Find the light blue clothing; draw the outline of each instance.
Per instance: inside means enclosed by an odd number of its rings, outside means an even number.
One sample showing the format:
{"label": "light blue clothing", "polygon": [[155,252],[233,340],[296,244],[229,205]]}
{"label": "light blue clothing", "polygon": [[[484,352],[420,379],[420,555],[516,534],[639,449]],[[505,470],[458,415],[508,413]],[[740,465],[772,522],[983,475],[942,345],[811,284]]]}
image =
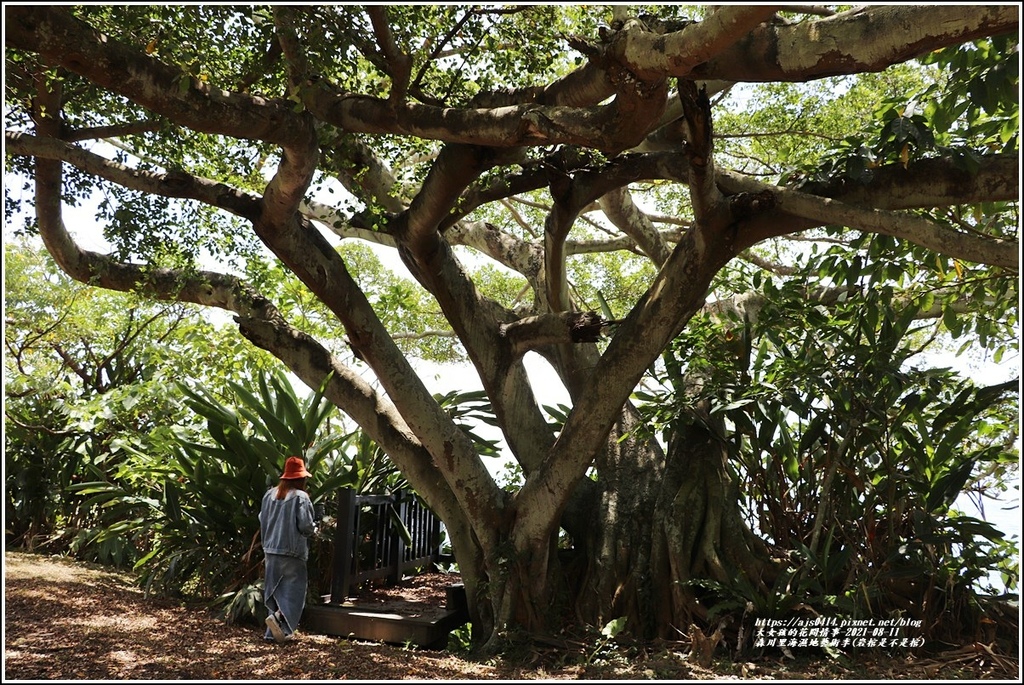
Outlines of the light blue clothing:
{"label": "light blue clothing", "polygon": [[[276,612],[283,632],[287,636],[292,634],[298,626],[304,609],[307,585],[307,567],[305,561],[296,557],[274,554],[265,554],[265,584],[264,601],[269,613]],[[269,627],[265,631],[265,640],[274,639]]]}
{"label": "light blue clothing", "polygon": [[283,500],[277,500],[277,487],[275,486],[264,495],[259,516],[263,549],[265,553],[296,557],[306,561],[308,557],[308,545],[307,538],[314,534],[315,528],[313,506],[307,492],[295,489],[289,491]]}
{"label": "light blue clothing", "polygon": [[[277,499],[277,487],[273,487],[264,495],[259,516],[262,542],[265,558],[265,578],[264,601],[269,613],[277,612],[284,635],[290,635],[298,626],[304,607],[308,582],[306,563],[308,556],[308,545],[307,538],[315,533],[314,510],[308,494],[301,490],[290,490],[282,501]],[[266,639],[272,637],[269,627],[265,634]]]}

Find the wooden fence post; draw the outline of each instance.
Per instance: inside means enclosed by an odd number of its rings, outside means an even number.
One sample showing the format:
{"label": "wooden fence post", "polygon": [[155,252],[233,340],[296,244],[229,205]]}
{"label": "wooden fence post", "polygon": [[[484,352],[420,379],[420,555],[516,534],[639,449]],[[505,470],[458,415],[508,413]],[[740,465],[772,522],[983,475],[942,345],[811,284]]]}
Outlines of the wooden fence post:
{"label": "wooden fence post", "polygon": [[331,604],[341,604],[347,599],[352,583],[353,565],[355,546],[356,492],[350,488],[341,488],[338,493],[337,523],[334,547],[332,580],[331,587]]}

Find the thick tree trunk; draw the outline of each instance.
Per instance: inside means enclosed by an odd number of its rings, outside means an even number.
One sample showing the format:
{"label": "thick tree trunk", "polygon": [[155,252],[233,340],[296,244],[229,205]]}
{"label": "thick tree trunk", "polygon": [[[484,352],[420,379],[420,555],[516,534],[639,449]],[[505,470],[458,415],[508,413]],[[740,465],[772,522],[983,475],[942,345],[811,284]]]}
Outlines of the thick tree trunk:
{"label": "thick tree trunk", "polygon": [[570,582],[572,568],[583,569],[578,581],[574,582],[575,620],[600,628],[609,620],[627,616],[626,630],[639,637],[679,638],[694,623],[703,624],[710,607],[701,602],[701,594],[689,582],[704,579],[733,585],[741,576],[753,587],[771,587],[772,567],[766,545],[748,528],[740,512],[738,486],[726,468],[726,449],[709,426],[706,419],[678,427],[664,456],[655,444],[629,440],[618,443],[614,434],[605,465],[614,462],[620,469],[602,474],[612,476],[595,505],[589,536],[572,550],[578,557],[566,568]]}
{"label": "thick tree trunk", "polygon": [[658,535],[652,557],[653,574],[658,578],[655,627],[655,635],[663,637],[679,636],[677,631],[687,632],[687,625],[705,622],[710,607],[700,601],[703,593],[692,585],[693,581],[707,580],[733,586],[743,579],[753,588],[770,589],[772,570],[767,547],[747,526],[740,511],[738,485],[728,472],[726,465],[727,452],[704,414],[702,418],[679,428],[671,440],[668,450],[668,463],[655,513],[655,525]]}
{"label": "thick tree trunk", "polygon": [[703,600],[706,595],[690,581],[709,580],[733,586],[742,577],[754,588],[770,589],[773,571],[766,545],[749,529],[741,515],[738,486],[726,468],[726,449],[705,420],[680,426],[664,454],[655,442],[620,436],[634,433],[637,418],[627,410],[597,462],[598,480],[582,483],[590,492],[580,500],[587,526],[567,525],[574,533],[541,544],[528,554],[547,556],[547,571],[542,582],[528,570],[536,565],[509,563],[489,577],[485,601],[495,621],[473,626],[486,631],[487,650],[497,650],[517,631],[528,633],[556,632],[562,628],[600,628],[613,619],[627,617],[625,631],[638,637],[679,639],[695,624],[704,628],[710,607]]}
{"label": "thick tree trunk", "polygon": [[[460,550],[459,557],[460,570],[466,587],[473,632],[472,639],[474,650],[481,654],[494,654],[502,652],[509,644],[529,635],[547,634],[565,624],[566,612],[564,578],[553,541],[539,541],[530,549],[514,553],[510,544],[505,544],[488,554],[478,553],[467,561]],[[539,578],[533,574],[538,566],[544,567],[544,575]]]}
{"label": "thick tree trunk", "polygon": [[599,628],[611,620],[626,617],[628,630],[635,633],[647,633],[653,583],[649,558],[654,538],[652,512],[665,462],[664,454],[656,442],[633,438],[639,419],[628,405],[622,417],[613,430],[607,446],[597,461],[599,494],[591,499],[590,513],[584,535],[573,541],[570,570],[576,573],[571,586],[576,620]]}

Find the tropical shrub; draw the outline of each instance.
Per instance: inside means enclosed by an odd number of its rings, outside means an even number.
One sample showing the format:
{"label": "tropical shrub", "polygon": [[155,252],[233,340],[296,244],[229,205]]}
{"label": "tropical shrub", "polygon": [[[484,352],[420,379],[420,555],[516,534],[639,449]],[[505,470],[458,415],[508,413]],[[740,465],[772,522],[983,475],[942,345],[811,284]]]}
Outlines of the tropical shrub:
{"label": "tropical shrub", "polygon": [[[323,398],[322,389],[301,400],[282,371],[257,374],[251,382],[228,382],[231,398],[221,399],[205,388],[179,384],[185,403],[203,423],[199,425],[166,427],[151,434],[148,449],[126,447],[133,457],[109,480],[83,483],[74,489],[87,497],[86,506],[97,508],[106,524],[96,533],[93,544],[125,539],[146,552],[135,564],[146,590],[213,602],[229,621],[263,619],[261,554],[258,515],[263,493],[276,484],[287,456],[302,455],[311,474],[306,488],[321,518],[317,534],[310,542],[308,602],[315,603],[331,581],[335,527],[334,498],[339,488],[351,488],[360,493],[389,493],[409,486],[385,454],[362,430],[349,430],[334,406]],[[440,396],[439,401],[461,420],[487,412],[475,393]],[[464,429],[480,443],[480,450],[495,450],[494,444],[474,435],[468,423]]]}
{"label": "tropical shrub", "polygon": [[[794,279],[779,288],[770,280],[754,281],[744,312],[706,317],[675,341],[660,372],[660,391],[638,393],[655,427],[703,420],[727,449],[730,478],[737,483],[746,520],[777,556],[779,574],[765,587],[740,578],[734,581],[694,580],[690,585],[712,609],[712,617],[730,613],[779,618],[806,611],[855,618],[906,616],[921,619],[932,639],[973,632],[987,604],[1014,595],[1018,582],[1017,546],[992,524],[964,511],[964,495],[992,496],[992,483],[1006,481],[1018,467],[1016,381],[984,388],[946,368],[934,368],[921,353],[939,350],[941,336],[931,322],[935,316],[955,319],[954,300],[935,306],[942,290],[918,288],[919,295],[897,296],[882,283],[892,275],[881,244],[874,264],[849,261],[848,278],[816,291]],[[845,252],[840,247],[796,259],[811,283],[820,268],[834,274]],[[708,379],[703,385],[674,385],[684,372]],[[958,321],[953,330],[982,326],[970,321]],[[1001,577],[1004,588],[992,587],[991,577]],[[694,409],[703,402],[709,409],[707,416]],[[863,281],[877,281],[861,293]],[[993,347],[1008,344],[993,338]]]}
{"label": "tropical shrub", "polygon": [[207,389],[179,384],[185,403],[206,425],[167,426],[150,434],[146,448],[129,447],[133,457],[111,480],[83,483],[75,489],[90,497],[87,504],[101,508],[106,524],[96,541],[128,536],[147,552],[135,564],[146,590],[202,598],[221,597],[233,614],[239,611],[237,596],[250,598],[241,604],[248,607],[261,577],[258,513],[263,494],[279,477],[286,457],[295,454],[303,456],[313,476],[307,485],[315,503],[348,479],[352,464],[341,453],[342,446],[353,438],[330,424],[330,417],[337,411],[316,392],[301,402],[282,372],[259,373],[250,385],[231,381],[232,401],[222,401]]}

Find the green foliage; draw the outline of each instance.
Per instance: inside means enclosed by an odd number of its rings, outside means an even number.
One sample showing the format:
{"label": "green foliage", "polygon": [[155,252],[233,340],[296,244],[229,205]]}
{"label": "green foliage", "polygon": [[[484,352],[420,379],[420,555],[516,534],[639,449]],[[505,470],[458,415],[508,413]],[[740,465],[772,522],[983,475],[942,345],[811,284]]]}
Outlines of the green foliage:
{"label": "green foliage", "polygon": [[[1016,546],[996,528],[959,510],[962,495],[987,491],[985,482],[1004,481],[1017,471],[1019,455],[1011,440],[1016,433],[1016,382],[982,388],[944,368],[928,368],[922,355],[942,332],[944,316],[960,300],[934,284],[943,274],[897,264],[892,242],[877,237],[851,255],[844,246],[806,254],[799,265],[800,280],[751,279],[756,291],[755,315],[693,321],[667,353],[659,375],[669,394],[637,393],[654,423],[670,432],[697,416],[691,409],[702,397],[712,400],[712,414],[724,417],[731,465],[752,528],[790,561],[768,592],[740,577],[733,584],[693,581],[713,596],[717,612],[740,611],[750,602],[758,616],[777,616],[807,605],[819,612],[864,617],[925,607],[928,619],[948,611],[944,629],[954,632],[958,620],[967,625],[981,598],[997,591],[988,588],[987,577],[999,573],[1011,593],[1017,586]],[[1017,318],[1011,308],[989,311],[985,323],[1010,337]],[[963,272],[953,279],[952,293],[961,293],[968,276]],[[683,378],[704,380],[695,390],[683,392]],[[997,343],[1018,350],[1017,339]]]}
{"label": "green foliage", "polygon": [[588,259],[569,259],[567,266],[567,272],[578,301],[589,310],[601,312],[606,308],[616,319],[625,316],[632,304],[643,294],[655,272],[652,262],[630,254],[610,253],[608,254],[590,255]]}
{"label": "green foliage", "polygon": [[494,457],[500,455],[499,441],[483,438],[473,428],[479,425],[499,426],[485,391],[469,391],[465,392],[451,391],[444,394],[435,394],[435,398],[441,406],[463,432],[467,434],[476,446],[477,452],[480,456]]}
{"label": "green foliage", "polygon": [[946,74],[945,80],[934,84],[922,94],[920,100],[925,102],[924,113],[939,134],[969,136],[982,145],[992,148],[1018,149],[1019,109],[1019,37],[1015,35],[1004,35],[934,52],[924,58],[922,63],[939,65]]}
{"label": "green foliage", "polygon": [[[365,245],[347,243],[338,248],[348,269],[387,328],[392,331],[400,348],[412,357],[444,363],[465,359],[463,349],[450,334],[451,327],[424,290],[386,267],[375,253]],[[255,283],[273,300],[288,319],[333,349],[338,356],[353,358],[346,339],[340,336],[336,318],[294,275],[278,262],[250,260],[249,267],[256,277]]]}
{"label": "green foliage", "polygon": [[450,631],[448,637],[447,652],[458,655],[466,655],[470,654],[473,642],[472,639],[472,623],[466,623]]}
{"label": "green foliage", "polygon": [[[120,539],[148,552],[134,564],[146,589],[174,595],[183,594],[213,602],[230,622],[263,617],[258,513],[263,493],[276,484],[287,455],[302,455],[311,474],[306,486],[316,509],[330,512],[335,494],[342,487],[377,494],[409,487],[384,453],[361,431],[347,431],[331,422],[338,411],[322,397],[322,388],[301,401],[282,372],[261,373],[249,383],[229,382],[233,401],[225,402],[206,389],[181,386],[185,404],[205,422],[205,429],[168,428],[155,435],[148,450],[130,450],[132,458],[111,480],[82,483],[73,489],[86,498],[84,507],[101,509],[101,531],[89,542],[94,546]],[[331,578],[335,518],[328,514],[310,544],[310,601],[315,602]],[[459,417],[480,413],[479,396],[454,394],[438,400]],[[491,444],[469,433],[487,450]]]}
{"label": "green foliage", "polygon": [[627,617],[619,617],[609,621],[601,628],[599,636],[586,658],[585,663],[589,664],[599,660],[609,651],[613,645],[615,638],[624,631],[627,621]]}
{"label": "green foliage", "polygon": [[520,274],[497,268],[487,263],[473,270],[472,277],[480,291],[496,302],[511,310],[528,304],[524,300],[529,291],[527,282]]}
{"label": "green foliage", "polygon": [[891,67],[880,73],[859,74],[855,77],[835,77],[809,83],[769,83],[746,86],[734,93],[728,93],[721,108],[716,109],[716,126],[722,141],[716,143],[721,153],[739,169],[774,179],[788,179],[793,169],[820,170],[822,178],[828,176],[821,159],[846,156],[833,154],[835,150],[863,142],[860,135],[850,138],[851,133],[878,128],[878,103],[906,102],[907,94],[921,91],[927,84],[919,68],[904,64]]}
{"label": "green foliage", "polygon": [[1011,152],[1019,150],[1019,48],[1017,35],[985,39],[936,51],[922,59],[921,63],[930,67],[931,82],[923,86],[885,94],[873,109],[873,121],[859,128],[865,132],[843,136],[841,141],[818,158],[795,164],[803,171],[783,176],[784,180],[796,178],[822,182],[838,179],[863,184],[871,179],[873,169],[885,164],[900,164],[905,168],[914,160],[942,155],[948,157],[967,172],[976,173],[984,152]]}
{"label": "green foliage", "polygon": [[[222,605],[229,621],[263,612],[262,601],[258,601],[262,559],[258,539],[258,514],[263,494],[277,482],[287,456],[302,455],[312,475],[306,485],[316,508],[324,508],[339,487],[376,488],[399,484],[394,468],[358,432],[344,431],[341,422],[331,423],[336,410],[318,390],[302,401],[281,371],[259,374],[249,382],[229,382],[232,401],[224,402],[207,389],[181,386],[185,404],[205,422],[205,428],[169,427],[152,435],[149,449],[131,449],[132,459],[111,480],[83,483],[75,488],[92,507],[99,507],[105,525],[94,541],[99,544],[116,537],[128,538],[147,553],[134,564],[147,591],[194,596]],[[329,524],[311,544],[310,562],[311,592],[315,594],[330,566]]]}
{"label": "green foliage", "polygon": [[[70,282],[45,255],[24,240],[5,244],[5,348],[5,472],[6,538],[9,543],[56,553],[72,552],[82,558],[122,566],[133,564],[138,554],[129,540],[112,538],[94,546],[96,514],[73,489],[74,484],[106,477],[120,469],[128,456],[126,449],[160,426],[179,422],[182,413],[168,388],[186,365],[209,360],[206,347],[193,345],[187,361],[181,351],[197,330],[204,329],[197,337],[208,345],[212,335],[185,307],[142,302],[132,296],[95,290]],[[234,358],[222,352],[217,358],[222,363]],[[200,367],[215,370],[215,362]]]}
{"label": "green foliage", "polygon": [[[262,495],[278,478],[286,455],[302,455],[313,475],[308,484],[315,506],[330,511],[335,490],[349,486],[361,492],[386,492],[408,486],[384,453],[362,432],[349,429],[319,391],[301,400],[280,371],[262,371],[257,363],[237,364],[238,345],[211,327],[184,319],[181,307],[144,305],[133,298],[72,284],[25,242],[5,245],[7,377],[5,483],[8,542],[136,569],[148,590],[205,598],[222,607],[229,621],[259,615],[262,610],[257,514]],[[482,395],[452,393],[438,399],[479,445],[482,454],[494,454],[495,444],[476,435],[471,422],[491,415]],[[329,578],[334,518],[328,515],[311,547],[311,589],[322,588]],[[205,384],[193,380],[203,368],[210,374]]]}

